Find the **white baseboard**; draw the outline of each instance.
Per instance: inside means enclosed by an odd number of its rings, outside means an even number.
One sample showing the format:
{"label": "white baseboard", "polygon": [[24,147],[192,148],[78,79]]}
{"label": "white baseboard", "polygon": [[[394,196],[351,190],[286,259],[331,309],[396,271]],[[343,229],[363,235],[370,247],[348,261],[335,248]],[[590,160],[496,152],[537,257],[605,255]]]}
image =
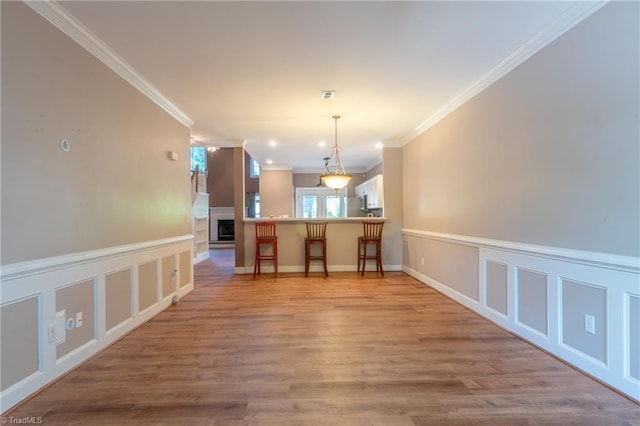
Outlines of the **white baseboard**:
{"label": "white baseboard", "polygon": [[210,255],[208,251],[206,252],[200,253],[199,256],[198,254],[194,260],[194,264],[200,263],[201,262],[210,258]]}

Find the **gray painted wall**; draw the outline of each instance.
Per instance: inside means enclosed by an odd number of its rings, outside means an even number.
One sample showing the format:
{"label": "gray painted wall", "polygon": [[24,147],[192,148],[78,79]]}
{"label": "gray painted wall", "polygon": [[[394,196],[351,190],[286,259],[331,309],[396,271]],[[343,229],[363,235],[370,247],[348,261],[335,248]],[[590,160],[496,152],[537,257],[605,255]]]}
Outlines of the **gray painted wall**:
{"label": "gray painted wall", "polygon": [[517,294],[517,304],[518,308],[517,315],[517,321],[545,335],[548,335],[547,288],[547,275],[543,272],[518,268],[516,272],[516,279],[515,290]]}
{"label": "gray painted wall", "polygon": [[509,314],[508,310],[507,285],[507,266],[504,264],[496,262],[487,262],[486,270],[487,278],[487,306],[507,316]]}
{"label": "gray painted wall", "polygon": [[210,207],[234,207],[233,156],[233,148],[221,148],[212,153],[207,153],[207,166],[208,170],[207,181],[208,192],[210,193],[209,202]]}
{"label": "gray painted wall", "polygon": [[[607,293],[605,288],[590,285],[569,280],[562,280],[562,314],[563,342],[568,345],[602,362],[607,362],[607,323],[606,300]],[[595,333],[591,334],[585,331],[585,312],[595,317]]]}

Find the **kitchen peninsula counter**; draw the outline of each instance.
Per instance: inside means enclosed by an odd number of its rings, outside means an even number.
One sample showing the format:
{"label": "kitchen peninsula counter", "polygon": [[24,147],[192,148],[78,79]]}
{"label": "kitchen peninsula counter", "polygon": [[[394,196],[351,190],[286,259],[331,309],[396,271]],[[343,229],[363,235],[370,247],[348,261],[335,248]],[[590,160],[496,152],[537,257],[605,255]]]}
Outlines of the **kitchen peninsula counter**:
{"label": "kitchen peninsula counter", "polygon": [[246,223],[251,223],[265,221],[274,221],[278,223],[300,223],[317,221],[318,222],[327,221],[329,224],[334,223],[348,223],[353,222],[360,223],[363,221],[386,221],[387,217],[368,217],[364,216],[362,217],[331,218],[302,218],[280,217],[275,217],[245,218],[242,220]]}
{"label": "kitchen peninsula counter", "polygon": [[[306,235],[306,229],[305,222],[320,221],[328,222],[326,233],[327,241],[327,263],[329,271],[357,271],[357,238],[362,235],[363,231],[362,221],[387,221],[385,217],[318,218],[312,219],[302,218],[262,217],[260,218],[247,218],[243,219],[244,233],[244,273],[253,273],[255,246],[255,222],[270,221],[276,222],[276,232],[278,236],[278,264],[279,272],[304,272],[304,242]],[[264,274],[271,274],[273,270],[271,262],[263,262],[261,268]],[[322,270],[322,262],[311,262],[310,271],[317,272]],[[385,257],[385,235],[383,231],[383,265]],[[374,265],[368,264],[368,270],[375,269]]]}

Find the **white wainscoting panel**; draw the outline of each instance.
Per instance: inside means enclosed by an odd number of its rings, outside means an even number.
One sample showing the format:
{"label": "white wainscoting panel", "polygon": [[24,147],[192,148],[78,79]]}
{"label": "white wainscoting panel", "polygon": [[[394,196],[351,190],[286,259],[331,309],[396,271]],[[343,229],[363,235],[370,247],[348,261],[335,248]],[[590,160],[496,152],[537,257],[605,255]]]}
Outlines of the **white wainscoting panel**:
{"label": "white wainscoting panel", "polygon": [[631,257],[523,244],[456,235],[438,234],[413,230],[403,230],[406,250],[410,251],[421,244],[412,244],[411,239],[427,239],[478,247],[480,300],[478,304],[452,290],[446,282],[439,282],[429,277],[429,271],[421,270],[416,260],[424,254],[415,252],[405,253],[404,271],[499,325],[551,353],[640,402],[640,326],[637,322],[640,317],[640,259]]}
{"label": "white wainscoting panel", "polygon": [[[37,371],[14,378],[5,384],[0,395],[0,411],[4,412],[100,351],[162,311],[171,304],[173,297],[180,297],[193,290],[193,235],[187,235],[168,239],[152,241],[2,266],[0,280],[0,307],[3,319],[10,321],[13,314],[11,308],[15,303],[35,297],[39,301],[30,314],[37,323],[37,330],[34,335],[33,344],[18,350],[26,350],[36,353],[39,361]],[[87,327],[94,329],[79,329],[65,344],[73,346],[60,353],[62,347],[51,341],[50,328],[55,322],[56,311],[60,310],[60,297],[64,297],[64,290],[73,291],[75,283],[91,283],[90,292],[84,292],[82,307],[74,306],[73,311],[82,310]],[[154,265],[150,305],[139,309],[139,266],[146,264]],[[123,271],[130,271],[130,282],[125,280],[122,286],[126,290],[122,300],[113,305],[114,295],[107,296],[105,284],[109,278]],[[19,337],[3,336],[3,354],[9,354],[7,362],[20,363],[11,347],[13,339],[19,339]],[[171,276],[163,278],[162,259],[171,269]],[[107,310],[117,315],[118,320],[107,325]],[[66,321],[77,318],[75,312],[66,312]],[[90,336],[78,339],[79,331]],[[187,278],[190,282],[179,282]],[[29,360],[32,354],[25,354]]]}

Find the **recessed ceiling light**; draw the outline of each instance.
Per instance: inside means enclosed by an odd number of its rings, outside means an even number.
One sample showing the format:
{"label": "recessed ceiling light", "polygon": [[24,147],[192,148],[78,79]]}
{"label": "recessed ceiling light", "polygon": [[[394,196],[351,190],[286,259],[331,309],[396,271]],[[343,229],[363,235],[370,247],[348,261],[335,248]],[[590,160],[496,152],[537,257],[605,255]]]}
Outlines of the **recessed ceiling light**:
{"label": "recessed ceiling light", "polygon": [[319,147],[323,147],[326,146],[326,142],[324,141],[320,141],[318,144]]}
{"label": "recessed ceiling light", "polygon": [[266,161],[267,164],[273,164],[273,161],[269,159],[269,160]]}
{"label": "recessed ceiling light", "polygon": [[335,90],[324,90],[321,95],[321,99],[329,100],[333,98],[335,94]]}
{"label": "recessed ceiling light", "polygon": [[383,146],[384,146],[382,142],[377,142],[375,145],[376,148],[383,148]]}
{"label": "recessed ceiling light", "polygon": [[273,147],[277,145],[277,142],[273,140],[270,140],[268,144]]}

